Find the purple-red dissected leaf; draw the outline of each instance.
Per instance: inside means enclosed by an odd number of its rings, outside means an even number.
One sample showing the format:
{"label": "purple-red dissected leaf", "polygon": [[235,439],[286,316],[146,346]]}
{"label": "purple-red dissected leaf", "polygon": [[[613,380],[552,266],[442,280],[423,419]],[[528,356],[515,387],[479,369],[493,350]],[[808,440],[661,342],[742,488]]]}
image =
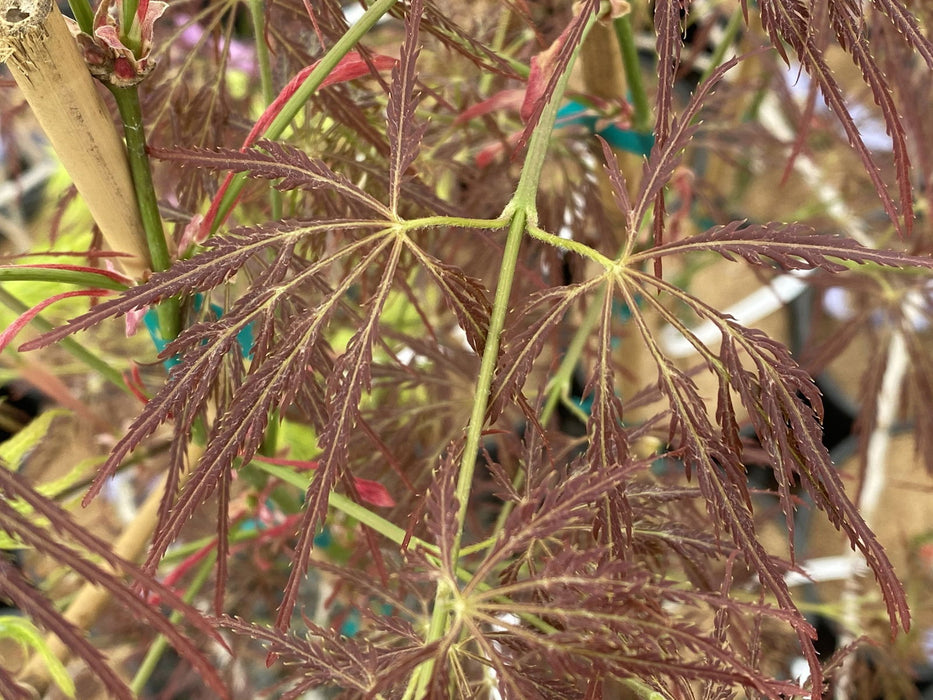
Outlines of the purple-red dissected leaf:
{"label": "purple-red dissected leaf", "polygon": [[[295,320],[266,356],[255,350],[248,375],[235,392],[230,404],[214,425],[203,454],[175,503],[163,515],[154,535],[147,566],[155,566],[193,512],[213,491],[222,472],[233,467],[236,458],[248,463],[261,443],[271,410],[286,408],[299,390],[309,365],[329,366],[319,342],[322,333],[345,293],[368,268],[376,263],[388,243],[383,239],[359,261],[358,265],[324,301]],[[369,248],[382,237],[377,235],[352,242],[285,279],[270,279],[268,286],[258,280],[257,291],[240,299],[223,318],[211,323],[212,327],[222,328],[227,343],[231,343],[244,324],[274,312],[276,307],[269,307],[268,300],[280,300],[286,290],[299,288],[348,255]],[[198,340],[198,333],[183,334],[166,349],[167,353],[185,350],[185,356],[209,357],[215,368],[225,353],[219,351],[214,358],[211,344],[205,349]],[[311,488],[336,478],[331,465],[321,457],[322,466]],[[274,266],[268,274],[283,275],[289,268]],[[191,366],[184,363],[187,377]]]}
{"label": "purple-red dissected leaf", "polygon": [[[58,540],[69,539],[145,588],[157,592],[165,602],[180,612],[203,633],[221,643],[221,638],[201,614],[156,580],[114,554],[109,543],[105,542],[74,522],[69,514],[52,501],[35,491],[22,476],[6,469],[0,469],[0,490],[6,497],[0,500],[0,528],[73,571],[86,580],[105,588],[113,599],[136,617],[167,637],[170,642],[199,672],[207,685],[221,697],[226,698],[230,695],[212,665],[181,630],[139,596],[121,579],[87,558],[77,550]],[[38,516],[23,517],[7,503],[14,499],[20,499],[32,507]],[[46,528],[38,524],[44,516],[50,522]]]}
{"label": "purple-red dissected leaf", "polygon": [[405,39],[400,52],[400,60],[392,69],[392,81],[386,111],[386,131],[390,149],[389,172],[389,210],[398,213],[402,182],[408,177],[407,172],[417,155],[419,146],[426,129],[426,124],[415,124],[415,111],[421,99],[421,95],[415,91],[417,59],[420,51],[419,34],[423,4],[423,0],[413,0],[406,14]]}
{"label": "purple-red dissected leaf", "polygon": [[658,93],[656,101],[656,117],[655,138],[658,145],[665,145],[671,133],[671,125],[674,83],[679,65],[683,41],[681,13],[689,4],[689,0],[656,0],[654,12],[654,24],[656,35],[656,51],[658,59]]}
{"label": "purple-red dissected leaf", "polygon": [[[729,648],[720,644],[714,634],[707,634],[668,611],[682,606],[720,608],[724,598],[680,589],[667,582],[658,580],[640,563],[619,559],[600,547],[581,549],[567,546],[554,553],[536,576],[472,594],[473,637],[498,642],[503,648],[493,654],[511,675],[520,677],[523,668],[534,667],[527,661],[534,658],[538,666],[550,669],[555,677],[587,678],[603,674],[619,677],[663,678],[662,687],[681,686],[688,679],[707,679],[726,684],[742,684],[774,698],[800,690],[793,684],[768,680]],[[544,635],[509,618],[513,609],[550,620],[555,628]],[[790,612],[765,606],[729,601],[737,614],[766,615],[773,613],[784,621],[793,618]],[[523,662],[515,669],[508,661],[523,657]],[[502,632],[484,632],[482,625]]]}
{"label": "purple-red dissected leaf", "polygon": [[573,18],[561,34],[549,47],[532,58],[526,93],[520,112],[525,126],[518,141],[517,149],[522,149],[537,125],[544,108],[553,95],[560,77],[565,71],[580,41],[585,27],[591,16],[600,10],[599,0],[584,0],[577,7]]}
{"label": "purple-red dissected leaf", "polygon": [[[549,678],[542,679],[540,673],[526,673],[521,664],[509,662],[512,654],[508,648],[520,635],[509,636],[489,632],[482,627],[483,615],[479,620],[470,615],[463,621],[482,658],[487,659],[496,676],[496,688],[501,697],[510,699],[527,698],[534,698],[542,700],[552,700],[569,697],[575,684],[565,679]],[[442,688],[443,679],[449,672],[445,670],[444,674],[436,673],[436,684]],[[549,668],[548,675],[558,676],[564,668]],[[522,639],[521,652],[526,650],[526,640]],[[537,664],[528,664],[528,668],[535,668]],[[465,690],[461,690],[461,696],[465,696]]]}
{"label": "purple-red dissected leaf", "polygon": [[[449,12],[449,8],[440,3],[428,2],[425,7],[422,31],[432,34],[447,49],[461,55],[483,71],[515,81],[520,78],[498,48],[491,48],[476,38],[473,32],[467,31],[453,20],[451,16],[459,14]],[[519,15],[528,15],[519,11]]]}
{"label": "purple-red dissected leaf", "polygon": [[[215,578],[213,608],[215,616],[223,613],[228,573],[230,514],[229,510],[232,474],[232,470],[224,470],[218,475],[217,486],[216,530],[217,528]],[[167,508],[163,512],[164,518],[168,518],[171,510]],[[164,499],[163,503],[168,504],[168,500]]]}
{"label": "purple-red dissected leaf", "polygon": [[305,372],[316,340],[319,336],[327,319],[327,313],[309,313],[307,318],[291,327],[274,352],[261,363],[255,363],[245,381],[238,389],[231,404],[215,425],[203,454],[190,475],[164,523],[160,523],[154,535],[147,565],[154,566],[177,536],[198,505],[211,495],[223,471],[231,469],[238,456],[245,462],[252,458],[261,443],[271,409],[287,406],[300,384],[299,377]]}
{"label": "purple-red dissected leaf", "polygon": [[744,221],[733,221],[728,224],[713,227],[702,233],[632,255],[633,261],[647,261],[661,256],[678,255],[692,251],[714,251],[730,261],[740,257],[755,265],[767,265],[767,258],[786,270],[819,268],[831,272],[842,272],[849,268],[835,260],[845,260],[857,263],[870,263],[893,267],[933,268],[933,257],[916,256],[889,250],[868,248],[851,239],[841,235],[813,233],[811,227],[797,223],[775,223],[746,225]]}
{"label": "purple-red dissected leaf", "polygon": [[[271,349],[267,341],[256,345],[248,376],[239,386],[212,431],[202,456],[175,503],[161,513],[147,564],[154,567],[198,505],[211,494],[224,470],[230,469],[237,458],[249,461],[261,443],[271,409],[288,407],[303,384],[298,378],[306,374],[308,366],[329,367],[328,361],[317,341],[344,293],[381,253],[384,243],[363,257],[358,268],[345,279],[334,293],[320,304],[299,317]],[[199,333],[184,333],[166,349],[166,353],[185,351],[181,373],[176,380],[183,386],[182,375],[188,377],[193,363],[210,361],[217,368],[244,325],[276,311],[267,301],[280,299],[288,288],[298,289],[347,255],[370,246],[379,236],[354,241],[298,272],[283,278],[289,271],[289,266],[276,264],[266,269],[269,273],[256,279],[257,293],[244,295],[225,316],[209,325],[223,330],[228,349],[216,349],[217,343],[205,347],[198,339]],[[280,253],[280,258],[289,258],[290,246]]]}
{"label": "purple-red dissected leaf", "polygon": [[[632,319],[655,359],[661,391],[669,401],[672,414],[671,427],[671,442],[682,449],[685,467],[689,473],[695,472],[711,518],[725,528],[757,574],[763,586],[774,596],[781,607],[796,613],[791,622],[816,684],[820,683],[821,673],[818,658],[812,643],[813,629],[796,609],[784,579],[784,573],[777,560],[765,551],[757,536],[741,455],[722,442],[717,430],[709,421],[705,404],[692,380],[672,364],[665,356],[633,300],[626,298],[633,310]],[[646,290],[645,300],[661,310],[652,293]],[[667,288],[671,287],[651,276],[651,283]],[[749,406],[749,412],[758,411],[759,406]],[[724,319],[718,318],[720,326],[727,323]]]}
{"label": "purple-red dissected leaf", "polygon": [[[623,423],[622,402],[617,394],[612,367],[613,313],[613,295],[611,285],[604,296],[598,339],[598,344],[594,371],[583,395],[592,395],[592,409],[587,426],[589,441],[584,459],[592,470],[603,472],[624,468],[629,456],[628,438]],[[632,538],[633,514],[625,495],[625,482],[607,492],[606,497],[600,505],[600,518],[597,524],[601,543],[609,545],[614,557],[622,557]]]}
{"label": "purple-red dissected leaf", "polygon": [[597,136],[601,146],[606,164],[606,168],[616,204],[619,210],[623,215],[631,228],[632,205],[628,193],[624,176],[621,172],[616,157],[608,143],[601,137]]}
{"label": "purple-red dissected leaf", "polygon": [[[338,359],[328,380],[327,403],[333,407],[328,423],[320,437],[319,443],[322,448],[317,473],[308,488],[292,569],[276,619],[277,629],[287,629],[298,594],[299,586],[306,572],[315,535],[326,515],[330,493],[345,470],[349,456],[349,441],[356,422],[359,402],[363,392],[371,389],[370,367],[372,360],[372,348],[377,336],[380,316],[390,292],[404,244],[404,238],[393,238],[388,257],[381,265],[383,276],[373,296],[368,303],[367,313],[360,328],[351,340],[344,354]],[[388,238],[358,265],[358,274],[370,266],[376,256],[382,255],[389,243]]]}
{"label": "purple-red dissected leaf", "polygon": [[[659,62],[659,87],[654,146],[644,167],[640,190],[628,227],[633,231],[637,230],[650,204],[654,206],[652,230],[654,246],[662,245],[664,239],[666,204],[662,188],[669,182],[680,157],[680,152],[689,142],[697,128],[696,117],[705,100],[721,77],[740,60],[735,58],[720,65],[696,91],[680,118],[672,118],[672,104],[675,75],[680,62],[682,42],[680,35],[680,9],[687,11],[690,0],[663,0],[656,3],[655,16]],[[656,276],[662,277],[661,260],[656,258],[654,266]]]}
{"label": "purple-red dissected leaf", "polygon": [[261,139],[252,147],[240,150],[224,148],[205,149],[197,148],[154,149],[154,155],[159,158],[176,162],[182,165],[235,172],[244,172],[253,178],[281,180],[274,186],[281,191],[300,189],[313,190],[322,189],[333,192],[346,199],[357,202],[381,217],[391,215],[387,208],[344,176],[333,171],[323,160],[309,157],[304,151],[289,145]]}
{"label": "purple-red dissected leaf", "polygon": [[239,300],[224,318],[214,321],[197,323],[184,330],[166,349],[168,357],[181,352],[181,362],[173,367],[168,378],[146,405],[111,451],[106,462],[101,466],[84,500],[85,505],[98,494],[106,481],[115,472],[127,455],[135,449],[163,423],[174,418],[177,422],[176,437],[186,436],[199,412],[206,404],[221,370],[225,357],[238,346],[238,338],[243,328],[264,312],[271,292],[267,291],[262,294],[250,295]]}
{"label": "purple-red dissected leaf", "polygon": [[910,162],[904,127],[887,78],[877,62],[867,41],[861,3],[856,0],[832,0],[828,5],[829,18],[841,46],[851,55],[854,62],[860,69],[865,82],[871,89],[875,102],[881,109],[887,132],[891,138],[898,183],[900,187],[901,206],[905,219],[905,235],[909,235],[913,219],[911,214],[912,200],[912,186],[910,180]]}
{"label": "purple-red dissected leaf", "polygon": [[[371,69],[382,70],[395,65],[395,60],[388,56],[378,55],[370,57],[364,57],[356,51],[351,51],[345,55],[322,82],[318,89],[371,74]],[[240,149],[245,149],[253,145],[264,135],[290,99],[307,79],[320,62],[321,59],[301,70],[282,90],[266,109],[254,125]],[[208,212],[205,216],[201,226],[202,233],[199,239],[205,237],[210,230],[218,228],[223,222],[217,221],[220,205],[224,198],[233,179],[233,173],[229,173],[215,195]]]}
{"label": "purple-red dissected leaf", "polygon": [[458,467],[463,450],[461,446],[449,445],[433,475],[433,479],[426,496],[427,504],[427,519],[432,542],[436,543],[440,550],[443,573],[451,583],[456,580],[456,564],[453,560],[453,545],[459,533],[457,518],[460,507],[456,494]]}
{"label": "purple-red dissected leaf", "polygon": [[[820,407],[818,391],[808,376],[798,368],[785,348],[759,331],[741,329],[741,335],[735,336],[745,351],[755,362],[760,380],[760,392],[755,396],[754,388],[743,385],[737,387],[747,405],[760,440],[771,456],[775,465],[774,473],[778,480],[789,479],[796,473],[802,485],[821,509],[825,511],[831,523],[846,533],[852,545],[861,551],[880,585],[888,611],[892,633],[901,625],[907,630],[910,616],[904,591],[883,548],[846,494],[841,480],[822,441],[821,408],[814,410],[811,406]],[[784,502],[785,509],[792,507],[790,503]]]}
{"label": "purple-red dissected leaf", "polygon": [[[524,551],[536,541],[546,539],[564,531],[591,527],[594,505],[600,503],[607,493],[622,484],[625,480],[640,465],[633,463],[624,468],[618,468],[607,472],[593,471],[579,471],[561,480],[558,487],[551,478],[538,485],[515,508],[505,522],[502,533],[476,572],[473,581],[482,581],[484,573],[492,570],[517,552]],[[473,584],[468,584],[463,594],[470,593]]]}
{"label": "purple-red dissected leaf", "polygon": [[[507,324],[507,333],[503,339],[497,371],[491,390],[491,397],[488,410],[490,420],[494,420],[514,397],[521,392],[525,381],[545,343],[570,308],[584,295],[599,283],[599,279],[572,286],[549,288],[531,296],[522,307],[512,312],[516,319],[525,319],[543,309],[543,315],[530,324]],[[508,329],[515,327],[519,331],[513,335],[508,334]]]}
{"label": "purple-red dissected leaf", "polygon": [[346,689],[355,689],[362,693],[375,689],[376,649],[364,640],[349,638],[333,630],[316,626],[306,619],[309,635],[302,639],[281,631],[253,624],[234,618],[221,618],[221,625],[237,634],[265,643],[272,654],[282,657],[290,667],[296,667],[306,680],[312,680],[317,684],[337,685]]}
{"label": "purple-red dissected leaf", "polygon": [[480,280],[468,276],[458,267],[441,262],[418,247],[411,244],[408,248],[422,263],[425,270],[432,278],[444,297],[448,307],[455,315],[470,345],[478,355],[482,354],[486,339],[491,308],[486,289]]}
{"label": "purple-red dissected leaf", "polygon": [[872,4],[877,10],[888,18],[893,26],[916,51],[924,60],[929,68],[933,71],[933,43],[925,36],[921,30],[916,16],[910,12],[901,0],[872,0]]}
{"label": "purple-red dissected leaf", "polygon": [[[723,333],[719,355],[727,371],[719,375],[720,382],[717,409],[717,420],[723,433],[723,443],[730,452],[740,455],[742,449],[732,399],[733,388],[740,387],[738,392],[745,406],[754,406],[767,401],[761,382],[759,365],[759,376],[753,375],[742,363],[734,338],[727,333]],[[784,511],[790,558],[791,562],[795,562],[795,508],[792,490],[794,483],[794,474],[787,464],[777,462],[773,465],[781,506]],[[770,427],[759,425],[763,420],[757,414],[751,419],[757,434],[766,448],[775,446],[771,442],[765,444],[774,434]],[[814,396],[811,409],[821,412],[822,406],[819,396]],[[770,343],[770,339],[751,328],[748,333],[761,337]],[[812,382],[808,387],[801,381],[800,386],[812,396]]]}
{"label": "purple-red dissected leaf", "polygon": [[31,350],[47,346],[70,334],[95,326],[107,318],[117,317],[138,309],[144,309],[169,297],[206,291],[220,285],[232,276],[253,257],[272,246],[280,246],[307,236],[337,231],[380,228],[385,224],[381,222],[346,220],[329,221],[286,222],[235,231],[227,235],[212,238],[209,249],[189,259],[175,262],[168,271],[154,273],[148,281],[98,305],[94,309],[59,327],[23,344],[22,349]]}
{"label": "purple-red dissected leaf", "polygon": [[[786,348],[759,331],[743,328],[714,309],[665,282],[645,277],[651,285],[664,289],[691,305],[698,314],[719,326],[725,338],[719,360],[728,374],[731,388],[742,398],[759,438],[774,462],[785,514],[794,508],[789,489],[795,474],[817,504],[863,554],[878,579],[886,602],[894,631],[899,621],[906,626],[909,616],[903,589],[894,575],[889,560],[851,501],[847,498],[821,438],[819,419],[822,410],[819,394],[808,375],[797,366]],[[702,401],[691,382],[665,358],[657,362],[662,390],[669,397],[674,417],[671,428],[683,447],[686,465],[697,469],[700,486],[714,515],[729,528],[738,547],[749,557],[763,584],[775,595],[782,606],[792,604],[782,575],[755,537],[743,467],[738,454],[729,446],[731,428],[725,425],[721,439],[708,420]],[[813,674],[819,673],[816,657],[808,638],[812,630],[801,620],[794,625]],[[654,348],[653,357],[664,357],[638,311],[632,315],[646,342]],[[648,289],[642,297],[660,311],[670,322],[677,322]],[[739,361],[736,347],[751,359],[756,371],[747,371]]]}
{"label": "purple-red dissected leaf", "polygon": [[[99,680],[110,695],[121,700],[133,700],[134,695],[125,683],[113,669],[101,652],[87,640],[83,632],[65,618],[38,588],[28,582],[17,567],[0,556],[0,593],[32,622],[41,628],[56,635],[73,655],[81,659]],[[23,690],[21,695],[12,693],[18,685],[3,686],[3,698],[30,698],[35,697]],[[0,529],[4,529],[3,524],[5,514],[0,511]]]}
{"label": "purple-red dissected leaf", "polygon": [[[900,188],[903,224],[874,158],[862,139],[860,131],[847,106],[843,92],[825,61],[822,52],[815,44],[810,25],[811,7],[802,0],[761,0],[759,4],[763,26],[768,32],[774,45],[778,46],[784,41],[793,47],[801,63],[810,75],[820,84],[825,102],[839,120],[853,149],[857,152],[889,218],[902,235],[909,235],[913,221],[913,209],[908,172],[908,164],[899,158],[896,166]],[[888,123],[888,130],[900,128]],[[876,94],[876,99],[882,98]]]}
{"label": "purple-red dissected leaf", "polygon": [[622,423],[622,403],[617,394],[612,368],[612,342],[613,296],[610,289],[604,296],[598,339],[595,370],[585,390],[584,396],[592,395],[593,409],[588,423],[589,441],[586,454],[586,461],[600,471],[616,468],[628,459],[628,439]]}
{"label": "purple-red dissected leaf", "polygon": [[411,644],[381,647],[360,637],[349,638],[331,629],[320,627],[305,619],[308,634],[300,638],[294,635],[234,618],[225,617],[220,620],[221,626],[242,637],[261,642],[288,667],[293,669],[293,679],[297,682],[282,696],[283,700],[296,700],[309,691],[325,686],[358,692],[361,697],[369,697],[378,692],[384,693],[405,682],[413,669],[422,662],[439,654],[437,644]]}
{"label": "purple-red dissected leaf", "polygon": [[635,199],[631,220],[635,226],[639,225],[651,205],[669,181],[680,159],[680,153],[687,145],[698,126],[696,118],[704,103],[723,76],[739,62],[740,58],[733,58],[719,66],[696,90],[688,105],[680,116],[673,119],[669,138],[663,142],[656,142],[643,169],[639,192]]}

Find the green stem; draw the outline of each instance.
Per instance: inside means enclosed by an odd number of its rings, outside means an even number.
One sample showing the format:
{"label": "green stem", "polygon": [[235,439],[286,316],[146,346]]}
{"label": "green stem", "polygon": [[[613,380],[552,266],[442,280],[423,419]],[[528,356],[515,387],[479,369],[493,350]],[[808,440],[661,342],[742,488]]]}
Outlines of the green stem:
{"label": "green stem", "polygon": [[125,39],[130,34],[130,28],[133,24],[133,19],[136,15],[136,12],[139,8],[139,0],[124,0],[120,9],[122,15],[123,25],[120,29],[121,39]]}
{"label": "green stem", "polygon": [[[504,45],[510,23],[512,18],[512,14],[503,8],[496,28],[496,32],[490,45],[491,49],[498,54],[502,54],[502,48]],[[480,78],[478,89],[478,95],[486,95],[490,90],[495,73],[489,71],[485,71]]]}
{"label": "green stem", "polygon": [[[401,547],[421,547],[432,560],[436,560],[440,548],[407,532],[402,528],[342,494],[332,491],[329,497],[329,506],[366,526]],[[290,468],[271,464],[255,459],[249,465],[299,489],[303,494],[307,489],[307,475],[299,473]],[[169,554],[164,561],[183,558],[205,546],[213,538],[207,537],[198,541],[186,544]],[[236,534],[231,537],[231,542],[238,542],[258,536],[259,531],[253,530],[245,534]],[[458,577],[465,582],[472,580],[472,573],[460,567],[457,572]]]}
{"label": "green stem", "polygon": [[266,430],[260,446],[258,450],[259,454],[266,457],[273,457],[276,453],[278,447],[279,429],[281,422],[281,416],[278,409],[275,409],[270,412]]}
{"label": "green stem", "polygon": [[[318,64],[310,73],[307,79],[302,83],[262,134],[264,138],[273,140],[279,138],[295,117],[304,107],[311,96],[344,57],[394,4],[397,0],[376,0],[359,19],[331,48],[320,60]],[[216,216],[211,225],[211,234],[215,233],[235,203],[247,179],[246,173],[237,173],[232,179],[219,205]]]}
{"label": "green stem", "polygon": [[115,99],[123,124],[128,158],[153,270],[160,271],[167,270],[171,262],[162,226],[162,222],[153,185],[147,151],[140,104],[136,87],[119,87],[107,85]]}
{"label": "green stem", "polygon": [[68,0],[68,3],[77,24],[82,32],[89,35],[93,34],[93,19],[94,15],[88,0]]}
{"label": "green stem", "polygon": [[573,374],[580,360],[587,342],[592,336],[592,332],[599,320],[602,304],[590,303],[578,329],[574,335],[564,354],[560,365],[549,383],[547,394],[540,418],[542,425],[546,425],[553,415],[562,396],[567,395],[572,382]]}
{"label": "green stem", "polygon": [[[253,26],[253,32],[258,64],[263,102],[264,107],[272,104],[276,97],[274,90],[269,48],[265,40],[266,30],[266,21],[264,9],[264,0],[247,0]],[[266,431],[259,449],[260,454],[266,456],[274,456],[277,448],[280,417],[278,410],[272,410],[270,414]],[[269,197],[272,220],[280,220],[283,216],[283,193],[274,187],[269,187]]]}
{"label": "green stem", "polygon": [[[166,637],[160,634],[151,645],[132,681],[130,687],[135,696],[140,696],[147,682],[151,676],[168,645]],[[216,559],[216,549],[207,556],[198,569],[192,582],[181,599],[186,603],[190,604],[206,582],[211,572]],[[183,614],[176,610],[171,613],[169,620],[173,625],[177,625],[183,618]]]}
{"label": "green stem", "polygon": [[450,216],[430,216],[417,219],[409,219],[398,223],[398,226],[407,232],[412,230],[419,229],[449,227],[483,229],[497,229],[502,228],[510,222],[507,216],[501,216],[495,219],[478,219]]}
{"label": "green stem", "polygon": [[698,82],[702,85],[710,76],[724,61],[726,51],[733,46],[739,30],[743,23],[743,13],[740,7],[733,12],[720,40],[714,49],[710,58],[709,64],[701,76]]}
{"label": "green stem", "polygon": [[[120,371],[110,365],[101,359],[99,355],[89,351],[71,337],[64,337],[57,344],[77,359],[95,371],[126,393],[131,393],[126,384]],[[30,308],[8,291],[0,288],[0,302],[17,313],[23,313]],[[58,328],[40,314],[32,319],[31,324],[44,332]]]}
{"label": "green stem", "polygon": [[644,133],[651,131],[651,111],[641,74],[639,61],[631,22],[629,14],[618,18],[613,21],[616,37],[622,53],[623,68],[625,75],[628,89],[634,112],[632,124],[635,131]]}
{"label": "green stem", "polygon": [[60,284],[69,284],[89,288],[97,288],[118,291],[125,291],[129,286],[104,275],[74,270],[21,266],[0,266],[0,283],[15,281],[33,281]]}
{"label": "green stem", "polygon": [[[272,104],[276,97],[273,84],[270,55],[269,48],[265,40],[266,30],[266,23],[263,0],[248,0],[248,5],[252,22],[254,39],[258,64],[262,96],[264,107]],[[269,194],[273,220],[278,220],[282,218],[283,206],[282,192],[274,188],[270,188]]]}
{"label": "green stem", "polygon": [[625,686],[635,693],[640,698],[647,700],[668,700],[669,696],[664,695],[658,692],[640,680],[634,679],[620,679],[621,684]]}
{"label": "green stem", "polygon": [[[148,157],[141,109],[136,86],[122,87],[107,85],[115,99],[123,124],[129,164],[153,271],[163,271],[169,268],[171,261],[162,225]],[[180,330],[180,312],[178,299],[168,299],[159,306],[160,329],[165,340],[174,339]]]}
{"label": "green stem", "polygon": [[[121,23],[120,32],[120,38],[126,47],[130,49],[137,58],[140,58],[141,42],[141,35],[134,37],[133,24],[138,8],[138,0],[121,0],[118,4]],[[137,28],[136,34],[139,34],[139,24],[137,24]]]}
{"label": "green stem", "polygon": [[274,91],[269,48],[265,40],[266,26],[263,0],[249,0],[248,5],[251,17],[256,46],[256,52],[259,70],[261,90],[265,105],[271,104],[276,96]]}
{"label": "green stem", "polygon": [[[460,543],[481,439],[486,416],[490,391],[497,363],[501,334],[504,326],[522,239],[529,216],[529,210],[520,206],[513,213],[505,246],[482,359],[467,434],[456,490],[456,497],[459,505],[456,536],[452,547],[451,559],[455,562],[459,557]],[[539,125],[540,131],[545,128]]]}
{"label": "green stem", "polygon": [[[342,494],[332,491],[329,497],[329,506],[369,528],[401,547],[411,547],[423,549],[429,560],[436,566],[440,566],[438,547],[407,532],[402,528]],[[249,465],[293,486],[303,493],[307,490],[307,476],[287,467],[271,464],[255,459]],[[213,540],[214,536],[208,536],[181,546],[166,556],[162,563],[168,563],[181,560],[201,549]],[[231,544],[258,538],[261,534],[261,530],[253,529],[247,532],[235,532],[230,537]],[[519,616],[531,625],[545,632],[554,632],[552,628],[534,615],[523,613]],[[464,583],[474,582],[475,578],[474,574],[463,567],[457,567],[455,576]],[[462,552],[479,551],[490,545],[495,538],[478,546],[464,548]],[[490,590],[489,584],[480,582],[475,584],[476,588],[483,592]],[[495,598],[501,602],[508,602],[506,598]]]}
{"label": "green stem", "polygon": [[[526,226],[537,226],[536,198],[558,110],[562,102],[569,76],[586,36],[601,13],[589,17],[578,44],[545,107],[529,141],[528,151],[516,191],[505,210],[504,215],[509,217],[510,222],[485,345],[455,493],[458,500],[458,516],[454,539],[451,549],[451,564],[456,568],[459,557],[468,504],[493,378],[497,364],[501,334],[504,326],[522,239]],[[452,603],[459,592],[452,588],[453,582],[438,581],[432,616],[425,639],[426,645],[439,640],[447,630]],[[403,697],[407,699],[424,697],[434,664],[432,659],[417,668],[412,675]]]}
{"label": "green stem", "polygon": [[574,253],[581,256],[589,259],[608,270],[615,266],[614,262],[588,245],[568,238],[562,238],[544,230],[534,225],[529,225],[528,230],[529,234],[534,238],[548,244]]}

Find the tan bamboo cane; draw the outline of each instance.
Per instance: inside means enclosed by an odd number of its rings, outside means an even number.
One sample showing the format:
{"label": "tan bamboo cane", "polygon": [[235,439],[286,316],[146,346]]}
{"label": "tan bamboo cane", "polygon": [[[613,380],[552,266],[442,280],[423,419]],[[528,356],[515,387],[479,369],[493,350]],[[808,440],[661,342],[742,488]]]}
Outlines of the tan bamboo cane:
{"label": "tan bamboo cane", "polygon": [[108,246],[115,251],[129,253],[133,257],[120,259],[120,264],[129,275],[139,280],[150,267],[149,256],[123,143],[102,101],[77,45],[53,0],[0,0],[0,58],[5,60],[18,86],[26,98],[57,155],[86,203]]}

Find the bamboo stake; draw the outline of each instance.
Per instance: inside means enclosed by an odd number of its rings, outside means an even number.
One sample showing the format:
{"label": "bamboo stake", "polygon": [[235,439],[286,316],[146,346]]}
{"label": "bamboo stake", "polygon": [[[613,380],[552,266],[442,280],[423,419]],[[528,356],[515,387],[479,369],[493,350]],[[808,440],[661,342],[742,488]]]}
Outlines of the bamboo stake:
{"label": "bamboo stake", "polygon": [[108,246],[117,251],[128,253],[134,257],[118,259],[125,272],[139,280],[151,266],[147,247],[123,143],[98,93],[79,49],[53,0],[0,0],[0,59],[5,60],[15,80],[31,107],[57,155],[85,201]]}

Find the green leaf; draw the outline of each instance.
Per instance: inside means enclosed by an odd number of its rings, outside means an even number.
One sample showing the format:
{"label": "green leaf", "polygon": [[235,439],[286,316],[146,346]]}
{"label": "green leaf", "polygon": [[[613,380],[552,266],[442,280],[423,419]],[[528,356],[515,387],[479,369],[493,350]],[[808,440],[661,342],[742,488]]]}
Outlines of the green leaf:
{"label": "green leaf", "polygon": [[53,421],[58,417],[69,415],[69,411],[62,409],[45,411],[12,437],[0,444],[0,460],[10,469],[17,471],[22,467],[26,457],[47,435]]}
{"label": "green leaf", "polygon": [[16,641],[24,650],[31,649],[38,653],[44,660],[48,668],[49,675],[61,691],[70,698],[74,698],[76,691],[74,683],[65,667],[47,645],[42,634],[30,620],[17,616],[0,616],[0,638],[7,638]]}

